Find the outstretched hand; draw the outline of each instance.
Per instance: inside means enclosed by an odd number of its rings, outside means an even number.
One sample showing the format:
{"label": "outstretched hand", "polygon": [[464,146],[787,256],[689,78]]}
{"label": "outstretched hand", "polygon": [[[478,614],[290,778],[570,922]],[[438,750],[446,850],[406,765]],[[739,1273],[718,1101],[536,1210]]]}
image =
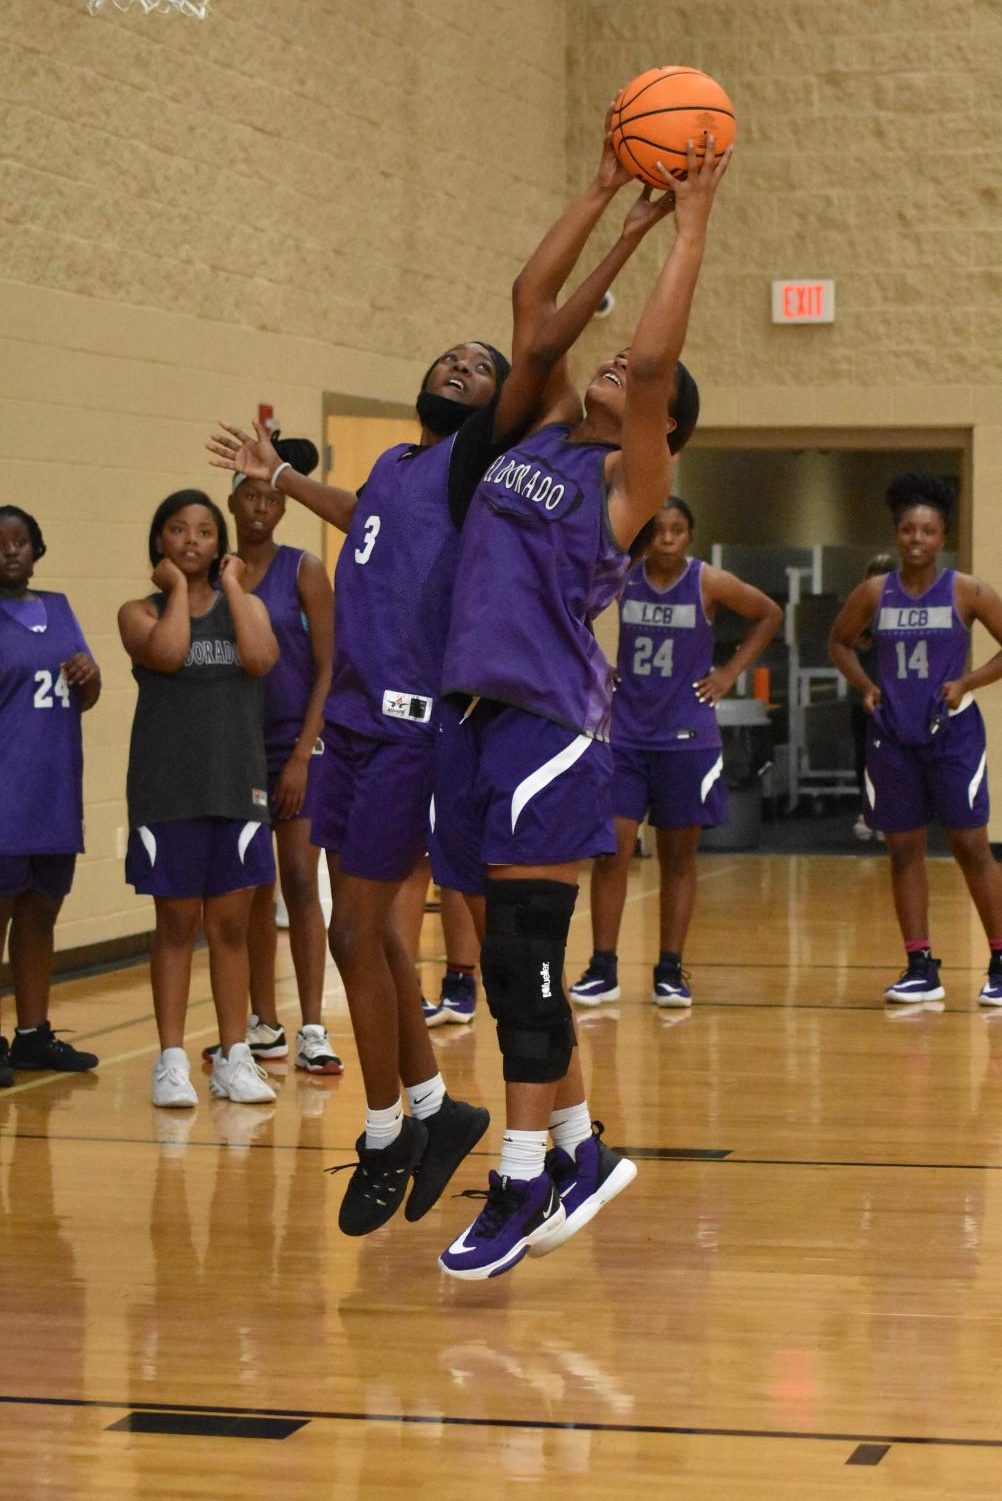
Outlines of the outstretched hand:
{"label": "outstretched hand", "polygon": [[256,438],[252,437],[243,430],[225,423],[219,424],[224,431],[216,433],[206,445],[207,450],[218,456],[209,461],[212,466],[260,480],[268,481],[282,460],[271,442],[266,428],[261,423],[253,422]]}
{"label": "outstretched hand", "polygon": [[675,194],[673,189],[667,190],[656,200],[652,198],[653,188],[647,184],[629,210],[624,221],[622,234],[624,238],[640,238],[645,234],[657,223],[675,211]]}
{"label": "outstretched hand", "polygon": [[656,164],[668,190],[674,193],[677,231],[681,234],[704,234],[717,189],[729,166],[734,146],[729,146],[718,159],[715,149],[715,137],[710,133],[706,133],[703,161],[699,162],[694,139],[687,142],[687,171],[684,178],[674,177],[660,160]]}
{"label": "outstretched hand", "polygon": [[604,190],[613,194],[632,180],[631,174],[621,164],[612,145],[612,118],[616,100],[612,100],[608,106],[603,127],[603,147],[596,178],[598,185]]}

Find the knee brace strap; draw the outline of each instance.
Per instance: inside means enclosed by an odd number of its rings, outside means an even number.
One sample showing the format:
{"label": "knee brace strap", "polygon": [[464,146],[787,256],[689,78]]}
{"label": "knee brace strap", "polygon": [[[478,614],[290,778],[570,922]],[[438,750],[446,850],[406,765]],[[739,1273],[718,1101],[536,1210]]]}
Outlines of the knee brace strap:
{"label": "knee brace strap", "polygon": [[496,1022],[506,1081],[537,1083],[556,1081],[565,1075],[576,1039],[569,1003],[563,989],[563,970],[567,935],[578,888],[561,882],[539,880],[487,881],[487,919],[481,966],[488,1006]]}

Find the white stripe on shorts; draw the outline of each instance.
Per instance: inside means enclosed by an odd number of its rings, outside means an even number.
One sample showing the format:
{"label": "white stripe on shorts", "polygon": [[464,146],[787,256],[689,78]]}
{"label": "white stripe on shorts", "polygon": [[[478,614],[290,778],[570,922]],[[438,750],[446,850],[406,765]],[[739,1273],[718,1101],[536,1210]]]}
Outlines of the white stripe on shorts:
{"label": "white stripe on shorts", "polygon": [[985,749],[982,754],[977,770],[968,787],[968,798],[969,806],[973,811],[973,805],[981,784],[985,776],[987,752]]}
{"label": "white stripe on shorts", "polygon": [[432,793],[429,806],[429,822],[430,832],[434,834],[436,820],[435,797]]}
{"label": "white stripe on shorts", "polygon": [[871,808],[875,810],[875,789],[871,778],[867,770],[864,770],[864,786],[867,799]]}
{"label": "white stripe on shorts", "polygon": [[157,846],[155,837],[151,830],[146,826],[140,826],[138,830],[139,836],[148,856],[151,868],[154,866],[157,854]]}
{"label": "white stripe on shorts", "polygon": [[721,754],[703,778],[701,784],[701,801],[705,804],[710,791],[723,772],[723,760]]}
{"label": "white stripe on shorts", "polygon": [[561,774],[570,768],[584,753],[592,742],[592,737],[583,734],[578,736],[568,746],[551,758],[521,782],[514,791],[511,807],[511,826],[513,834],[521,813],[530,800],[549,785]]}
{"label": "white stripe on shorts", "polygon": [[251,841],[256,833],[262,826],[259,822],[249,820],[244,826],[240,833],[238,840],[238,852],[241,863],[245,863],[245,855]]}

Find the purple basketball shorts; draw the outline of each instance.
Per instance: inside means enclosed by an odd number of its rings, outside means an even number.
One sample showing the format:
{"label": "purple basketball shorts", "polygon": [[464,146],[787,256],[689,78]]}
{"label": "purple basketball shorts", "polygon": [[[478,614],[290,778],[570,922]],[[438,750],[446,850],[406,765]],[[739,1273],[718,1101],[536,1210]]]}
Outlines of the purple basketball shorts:
{"label": "purple basketball shorts", "polygon": [[150,824],[131,831],[126,852],[125,877],[138,893],[168,899],[212,898],[237,890],[271,884],[276,879],[270,825],[258,822],[209,817]]}
{"label": "purple basketball shorts", "polygon": [[63,900],[72,887],[77,855],[73,854],[36,854],[16,855],[0,854],[0,900],[9,900],[26,893],[36,893],[54,902]]}
{"label": "purple basketball shorts", "polygon": [[946,717],[937,733],[921,746],[903,745],[885,733],[875,719],[869,722],[865,769],[865,790],[868,822],[878,830],[889,833],[911,831],[937,820],[946,830],[986,826],[989,816],[985,727],[976,703],[956,715]]}
{"label": "purple basketball shorts", "polygon": [[714,827],[726,822],[728,807],[721,748],[653,750],[613,746],[613,764],[612,801],[614,816],[640,822],[648,815],[654,828]]}
{"label": "purple basketball shorts", "polygon": [[533,866],[572,862],[615,851],[611,798],[612,755],[609,745],[539,716],[498,703],[481,701],[466,719],[456,705],[444,704],[436,752],[436,787],[430,848],[434,878],[440,885],[479,895],[486,890],[487,866],[515,864]]}
{"label": "purple basketball shorts", "polygon": [[[326,751],[322,738],[317,740],[308,764],[307,786],[303,804],[297,817],[313,820],[319,810],[322,779],[322,762]],[[273,821],[279,821],[274,806],[274,795],[281,774],[294,748],[293,743],[281,746],[266,746],[267,764],[267,784],[270,810]]]}
{"label": "purple basketball shorts", "polygon": [[311,843],[337,854],[342,872],[369,880],[393,882],[404,881],[427,850],[435,741],[419,730],[405,739],[381,740],[329,723],[324,729],[325,754],[319,760],[319,798],[311,829]]}

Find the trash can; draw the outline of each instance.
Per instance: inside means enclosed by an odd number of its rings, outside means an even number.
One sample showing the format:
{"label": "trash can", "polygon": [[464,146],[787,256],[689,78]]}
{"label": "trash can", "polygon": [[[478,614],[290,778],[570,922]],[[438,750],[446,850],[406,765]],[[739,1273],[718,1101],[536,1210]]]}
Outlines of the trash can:
{"label": "trash can", "polygon": [[748,850],[760,847],[763,797],[762,784],[763,774],[772,763],[772,731],[766,703],[753,698],[724,698],[716,708],[722,737],[724,772],[728,793],[728,820],[718,827],[704,830],[700,848],[710,850]]}

